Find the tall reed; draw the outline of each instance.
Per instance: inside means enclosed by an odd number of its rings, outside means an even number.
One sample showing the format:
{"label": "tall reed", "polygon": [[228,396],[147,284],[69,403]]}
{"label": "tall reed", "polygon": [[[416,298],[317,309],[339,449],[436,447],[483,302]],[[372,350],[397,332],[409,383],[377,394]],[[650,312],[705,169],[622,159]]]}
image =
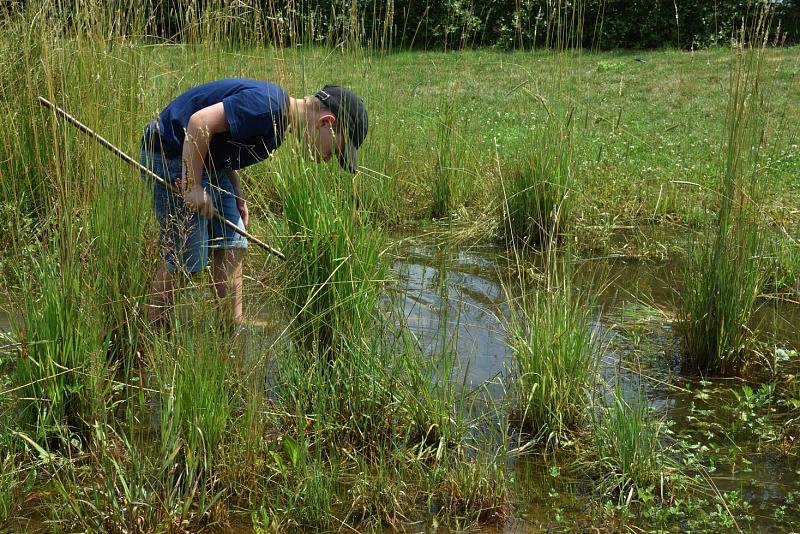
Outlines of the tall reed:
{"label": "tall reed", "polygon": [[680,315],[684,359],[682,366],[684,371],[717,374],[727,374],[738,371],[746,361],[750,336],[749,322],[757,296],[762,286],[764,237],[759,207],[766,171],[758,164],[766,117],[766,94],[763,85],[763,65],[766,42],[769,36],[769,9],[758,11],[750,24],[741,28],[730,75],[730,89],[724,134],[725,138],[724,167],[719,186],[720,205],[714,225],[698,244],[690,246],[689,257],[684,274],[686,283]]}
{"label": "tall reed", "polygon": [[35,440],[42,444],[57,444],[59,439],[68,439],[73,432],[84,433],[94,422],[94,418],[103,415],[95,410],[104,408],[108,385],[105,359],[107,344],[100,330],[97,317],[90,313],[91,305],[83,295],[91,286],[74,258],[64,257],[52,252],[42,254],[35,262],[34,278],[25,280],[23,317],[15,328],[21,348],[14,374],[14,382],[19,389],[19,421],[25,432],[32,432]]}
{"label": "tall reed", "polygon": [[[157,247],[148,245],[155,244],[155,219],[147,214],[151,209],[150,184],[141,180],[137,171],[117,158],[106,149],[62,121],[57,128],[76,140],[78,146],[72,180],[86,184],[85,203],[87,207],[86,223],[91,245],[91,262],[87,267],[95,273],[97,282],[95,295],[99,315],[110,338],[115,358],[130,359],[146,336],[144,307]],[[126,47],[104,46],[90,43],[81,48],[80,59],[66,65],[72,78],[79,81],[95,78],[98,83],[83,91],[69,91],[81,102],[101,101],[103,106],[80,106],[76,112],[101,135],[114,141],[117,145],[124,146],[131,140],[138,142],[139,124],[135,111],[140,104],[143,79],[139,55],[127,53]],[[130,125],[132,116],[136,125]]]}
{"label": "tall reed", "polygon": [[367,337],[375,320],[375,312],[386,267],[381,256],[381,237],[362,222],[353,203],[350,177],[328,167],[308,167],[301,161],[293,161],[279,171],[277,178],[279,193],[282,199],[286,238],[284,249],[288,260],[285,266],[285,298],[289,307],[290,327],[293,337],[305,351],[325,357],[333,357],[349,341]]}
{"label": "tall reed", "polygon": [[[63,81],[57,74],[59,70],[46,60],[54,44],[54,30],[35,20],[29,22],[20,16],[7,19],[6,31],[18,36],[18,40],[3,40],[0,46],[4,55],[17,58],[0,71],[0,91],[5,96],[0,103],[0,112],[15,118],[0,134],[0,203],[12,206],[17,230],[26,227],[20,221],[28,217],[39,230],[38,225],[47,221],[53,208],[52,193],[54,186],[51,175],[53,146],[45,120],[47,113],[35,102],[38,94],[48,94],[47,90],[58,91]],[[35,232],[19,235],[15,232],[2,238],[19,247],[30,240]]]}
{"label": "tall reed", "polygon": [[190,321],[178,322],[170,335],[153,340],[151,362],[160,394],[160,412],[159,417],[161,469],[168,507],[173,515],[186,519],[196,504],[200,509],[200,516],[220,497],[215,488],[215,466],[220,460],[218,448],[231,419],[233,408],[233,389],[227,380],[234,355],[229,333],[223,328],[214,328],[214,309],[191,307],[195,310]]}
{"label": "tall reed", "polygon": [[449,216],[460,200],[459,190],[460,186],[457,175],[458,156],[457,158],[458,142],[456,127],[457,111],[456,102],[442,102],[437,124],[437,139],[433,183],[431,215],[434,219]]}

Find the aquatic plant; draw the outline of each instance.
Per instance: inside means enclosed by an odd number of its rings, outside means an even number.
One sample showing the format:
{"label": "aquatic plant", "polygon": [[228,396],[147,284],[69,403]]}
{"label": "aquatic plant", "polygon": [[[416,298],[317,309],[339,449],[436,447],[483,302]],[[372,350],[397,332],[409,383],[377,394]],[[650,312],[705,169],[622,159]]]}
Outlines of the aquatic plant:
{"label": "aquatic plant", "polygon": [[219,459],[218,447],[232,417],[233,407],[233,387],[227,382],[235,347],[226,328],[213,328],[214,309],[196,310],[190,322],[178,322],[170,334],[153,340],[150,365],[153,370],[160,395],[160,414],[159,418],[160,448],[158,457],[161,463],[162,483],[171,503],[170,510],[179,509],[184,517],[195,503],[203,509],[210,507],[218,496],[215,491],[215,468]]}
{"label": "aquatic plant", "polygon": [[[53,480],[54,490],[60,501],[50,503],[49,515],[58,518],[61,524],[90,531],[114,531],[122,525],[136,525],[136,532],[150,532],[165,528],[170,521],[162,489],[157,461],[150,448],[132,441],[109,426],[99,425],[94,428],[85,469],[65,469]],[[91,465],[91,476],[84,476]]]}
{"label": "aquatic plant", "polygon": [[503,216],[502,227],[508,241],[533,247],[558,242],[569,228],[572,209],[570,195],[576,183],[572,135],[572,115],[570,111],[563,120],[552,115],[535,131],[520,160],[511,160],[509,169],[501,176]]}
{"label": "aquatic plant", "polygon": [[750,337],[749,322],[756,299],[763,284],[763,255],[765,241],[759,207],[766,171],[758,163],[765,125],[765,92],[762,86],[764,49],[769,33],[769,11],[759,11],[752,24],[741,28],[730,75],[730,89],[724,133],[725,137],[724,167],[719,184],[720,207],[715,222],[698,244],[691,244],[684,274],[686,287],[683,293],[680,320],[684,355],[682,366],[684,371],[714,374],[728,374],[738,371],[746,363]]}
{"label": "aquatic plant", "polygon": [[105,358],[107,345],[98,324],[97,317],[88,312],[84,292],[89,285],[74,258],[60,257],[51,251],[40,256],[35,263],[34,278],[26,280],[23,316],[15,329],[20,348],[13,376],[17,391],[19,411],[19,424],[40,444],[55,444],[61,439],[69,440],[71,432],[83,433],[93,423],[95,417],[103,417],[108,384]]}
{"label": "aquatic plant", "polygon": [[514,365],[508,393],[511,407],[511,418],[537,440],[542,440],[549,445],[556,445],[582,424],[589,401],[589,390],[595,378],[598,360],[598,344],[592,318],[592,306],[576,294],[571,282],[561,274],[550,273],[548,287],[537,290],[525,290],[512,309],[508,326],[509,344],[514,353]]}
{"label": "aquatic plant", "polygon": [[0,525],[6,521],[13,512],[17,503],[17,494],[19,490],[20,482],[19,478],[21,472],[19,460],[9,453],[6,453],[0,460]]}
{"label": "aquatic plant", "polygon": [[437,515],[445,525],[450,525],[456,529],[467,529],[483,524],[501,521],[508,515],[510,507],[508,488],[504,466],[495,455],[479,451],[474,459],[456,457],[445,469],[441,469],[431,489],[431,499],[436,505]]}
{"label": "aquatic plant", "polygon": [[456,124],[457,110],[455,102],[442,102],[437,124],[436,137],[437,141],[436,145],[435,164],[433,171],[433,183],[431,213],[432,218],[441,218],[449,216],[459,200],[459,185],[457,177],[457,169],[458,157],[456,153],[457,142],[454,128]]}
{"label": "aquatic plant", "polygon": [[291,336],[305,351],[325,357],[334,357],[348,340],[360,339],[368,334],[375,320],[375,312],[386,267],[381,257],[381,237],[360,219],[352,197],[351,179],[342,172],[325,167],[309,167],[301,161],[294,161],[277,173],[277,181],[282,201],[286,237],[283,249],[288,259],[283,270],[284,294],[289,310]]}
{"label": "aquatic plant", "polygon": [[661,443],[662,421],[655,416],[640,392],[627,400],[621,388],[617,386],[610,395],[604,397],[599,406],[592,411],[592,455],[596,457],[590,469],[599,476],[599,492],[605,495],[616,495],[620,503],[653,499],[659,491],[664,496],[664,484],[670,484],[666,457]]}

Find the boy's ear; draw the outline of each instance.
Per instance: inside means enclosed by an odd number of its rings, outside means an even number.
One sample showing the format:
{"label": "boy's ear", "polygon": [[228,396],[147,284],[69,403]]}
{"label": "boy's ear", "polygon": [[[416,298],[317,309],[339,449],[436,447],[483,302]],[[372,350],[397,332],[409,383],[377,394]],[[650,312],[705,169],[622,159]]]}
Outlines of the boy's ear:
{"label": "boy's ear", "polygon": [[318,117],[317,122],[317,127],[328,126],[335,124],[337,118],[331,113],[323,113]]}

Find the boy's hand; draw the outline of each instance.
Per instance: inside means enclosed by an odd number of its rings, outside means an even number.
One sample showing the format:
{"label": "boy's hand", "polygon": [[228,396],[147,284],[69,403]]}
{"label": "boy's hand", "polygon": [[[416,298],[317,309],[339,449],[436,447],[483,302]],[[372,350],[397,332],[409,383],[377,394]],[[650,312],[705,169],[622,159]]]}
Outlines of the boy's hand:
{"label": "boy's hand", "polygon": [[184,193],[184,201],[187,206],[196,211],[205,218],[209,219],[213,218],[216,213],[211,196],[200,186],[195,186]]}
{"label": "boy's hand", "polygon": [[239,195],[237,198],[237,206],[244,225],[247,226],[249,221],[249,211],[247,205],[246,200]]}

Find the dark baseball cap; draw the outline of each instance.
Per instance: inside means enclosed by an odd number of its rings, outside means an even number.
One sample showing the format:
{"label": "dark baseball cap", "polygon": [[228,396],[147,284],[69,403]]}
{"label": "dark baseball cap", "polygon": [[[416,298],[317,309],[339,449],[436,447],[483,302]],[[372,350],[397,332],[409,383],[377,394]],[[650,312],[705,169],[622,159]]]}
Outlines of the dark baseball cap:
{"label": "dark baseball cap", "polygon": [[341,125],[346,135],[345,147],[344,152],[338,155],[340,165],[351,173],[355,173],[358,166],[358,149],[366,137],[368,129],[368,115],[363,100],[356,94],[347,88],[337,85],[325,85],[323,89],[317,92],[314,96],[322,102],[334,115]]}

